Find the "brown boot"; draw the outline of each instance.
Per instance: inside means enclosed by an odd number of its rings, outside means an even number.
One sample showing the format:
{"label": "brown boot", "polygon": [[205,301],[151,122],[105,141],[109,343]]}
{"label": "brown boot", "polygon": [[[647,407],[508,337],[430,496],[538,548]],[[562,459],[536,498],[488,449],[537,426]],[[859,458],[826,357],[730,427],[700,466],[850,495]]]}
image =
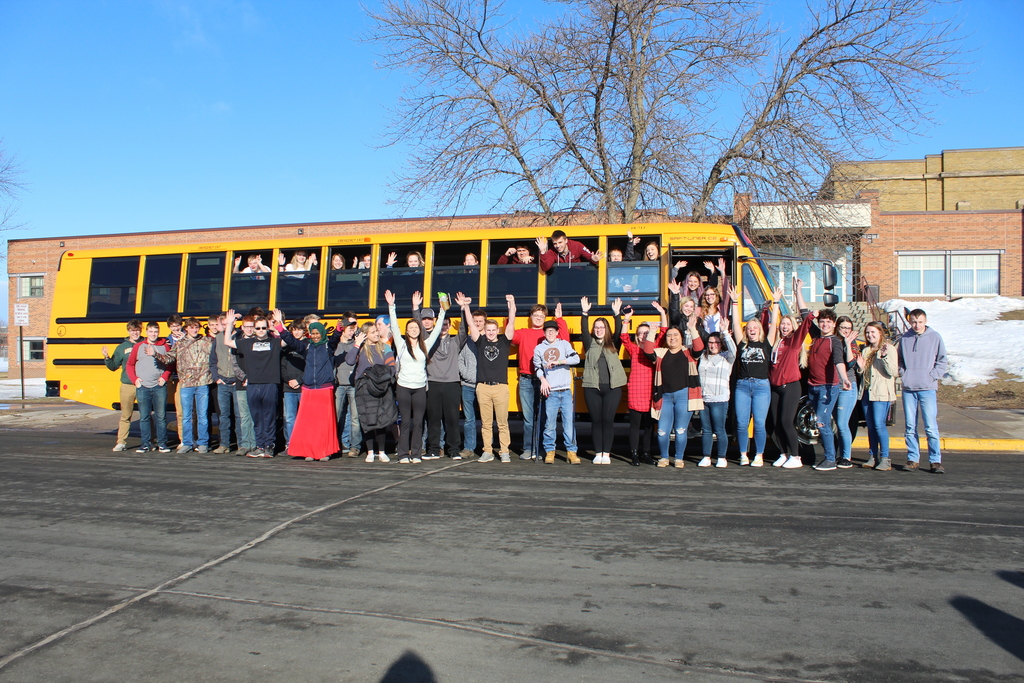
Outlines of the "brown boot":
{"label": "brown boot", "polygon": [[574,465],[579,465],[581,462],[576,453],[569,451],[567,454],[567,459],[569,464]]}
{"label": "brown boot", "polygon": [[550,451],[545,454],[544,460],[544,464],[553,464],[555,461],[555,451]]}

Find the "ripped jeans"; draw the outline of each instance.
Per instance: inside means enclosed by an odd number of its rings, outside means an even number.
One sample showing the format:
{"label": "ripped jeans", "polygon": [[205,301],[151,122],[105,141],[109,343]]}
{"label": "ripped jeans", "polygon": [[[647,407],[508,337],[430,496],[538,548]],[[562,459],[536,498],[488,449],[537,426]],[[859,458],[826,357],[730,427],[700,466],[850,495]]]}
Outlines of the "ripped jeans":
{"label": "ripped jeans", "polygon": [[687,442],[687,430],[693,413],[688,410],[689,389],[682,389],[675,392],[663,394],[663,401],[661,413],[658,423],[658,440],[661,459],[669,459],[671,433],[675,430],[676,458],[683,459]]}

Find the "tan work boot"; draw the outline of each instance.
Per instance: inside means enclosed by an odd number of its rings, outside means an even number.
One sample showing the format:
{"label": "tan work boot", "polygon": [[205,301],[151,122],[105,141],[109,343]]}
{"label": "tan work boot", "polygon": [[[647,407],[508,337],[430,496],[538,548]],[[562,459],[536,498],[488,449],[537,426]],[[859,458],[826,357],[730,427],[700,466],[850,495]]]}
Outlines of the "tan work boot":
{"label": "tan work boot", "polygon": [[547,464],[553,464],[555,461],[555,451],[550,451],[545,454],[544,463]]}
{"label": "tan work boot", "polygon": [[577,465],[581,463],[580,459],[576,456],[578,455],[574,452],[567,452],[568,463],[572,465]]}

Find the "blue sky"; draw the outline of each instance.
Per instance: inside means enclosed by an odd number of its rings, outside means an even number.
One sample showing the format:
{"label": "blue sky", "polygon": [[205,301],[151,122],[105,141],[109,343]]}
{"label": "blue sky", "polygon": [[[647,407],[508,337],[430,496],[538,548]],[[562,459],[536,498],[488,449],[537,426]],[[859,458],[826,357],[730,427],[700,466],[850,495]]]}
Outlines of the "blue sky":
{"label": "blue sky", "polygon": [[[0,0],[0,136],[7,151],[18,157],[26,186],[16,220],[25,226],[5,235],[11,238],[394,217],[398,209],[389,203],[388,179],[406,157],[401,146],[381,149],[388,109],[401,91],[402,79],[375,68],[375,46],[357,41],[367,24],[359,4],[353,1],[280,3],[267,0]],[[974,93],[937,102],[937,126],[886,156],[890,158],[917,158],[946,149],[1024,145],[1024,128],[1018,122],[1024,101],[1018,84],[1024,65],[1018,33],[1024,16],[1023,0],[968,0],[959,6],[974,66],[965,83]],[[506,0],[508,8],[523,7],[524,18],[539,10],[537,0]],[[770,13],[784,19],[794,11],[795,0],[782,0]],[[468,207],[468,212],[487,210],[484,204]]]}

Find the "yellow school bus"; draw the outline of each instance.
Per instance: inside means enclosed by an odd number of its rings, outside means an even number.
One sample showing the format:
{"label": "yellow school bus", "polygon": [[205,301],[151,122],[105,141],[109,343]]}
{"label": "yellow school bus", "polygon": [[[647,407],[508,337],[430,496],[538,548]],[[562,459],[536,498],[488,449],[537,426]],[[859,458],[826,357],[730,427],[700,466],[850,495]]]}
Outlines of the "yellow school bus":
{"label": "yellow school bus", "polygon": [[[472,309],[483,307],[491,317],[504,318],[507,294],[515,295],[520,326],[526,326],[530,305],[544,302],[551,312],[560,303],[575,346],[580,350],[580,297],[587,296],[592,304],[591,317],[610,316],[612,303],[617,296],[634,308],[632,325],[659,320],[651,300],[667,305],[667,283],[676,262],[686,260],[686,269],[710,276],[703,262],[725,260],[728,277],[742,294],[740,304],[745,321],[758,313],[775,287],[765,264],[741,229],[726,224],[647,223],[630,225],[590,225],[565,228],[569,238],[606,254],[627,253],[627,230],[640,240],[634,252],[642,259],[649,242],[657,245],[657,259],[557,265],[546,275],[536,265],[538,234],[550,235],[553,228],[412,232],[397,234],[229,241],[194,245],[71,250],[61,255],[48,338],[47,393],[104,408],[119,408],[119,374],[105,368],[100,350],[122,342],[130,319],[160,322],[163,335],[169,315],[195,316],[202,321],[225,310],[281,309],[289,319],[317,312],[329,326],[344,312],[352,311],[365,321],[387,312],[384,291],[396,293],[399,316],[410,316],[412,292],[423,292],[425,306],[438,310],[438,293],[462,292],[473,299]],[[503,255],[524,245],[532,253],[534,264],[501,263]],[[515,357],[510,360],[511,410],[518,411]],[[294,269],[302,256],[317,263],[310,270]],[[420,255],[422,263],[407,260],[410,254]],[[465,265],[471,253],[478,265]]]}

